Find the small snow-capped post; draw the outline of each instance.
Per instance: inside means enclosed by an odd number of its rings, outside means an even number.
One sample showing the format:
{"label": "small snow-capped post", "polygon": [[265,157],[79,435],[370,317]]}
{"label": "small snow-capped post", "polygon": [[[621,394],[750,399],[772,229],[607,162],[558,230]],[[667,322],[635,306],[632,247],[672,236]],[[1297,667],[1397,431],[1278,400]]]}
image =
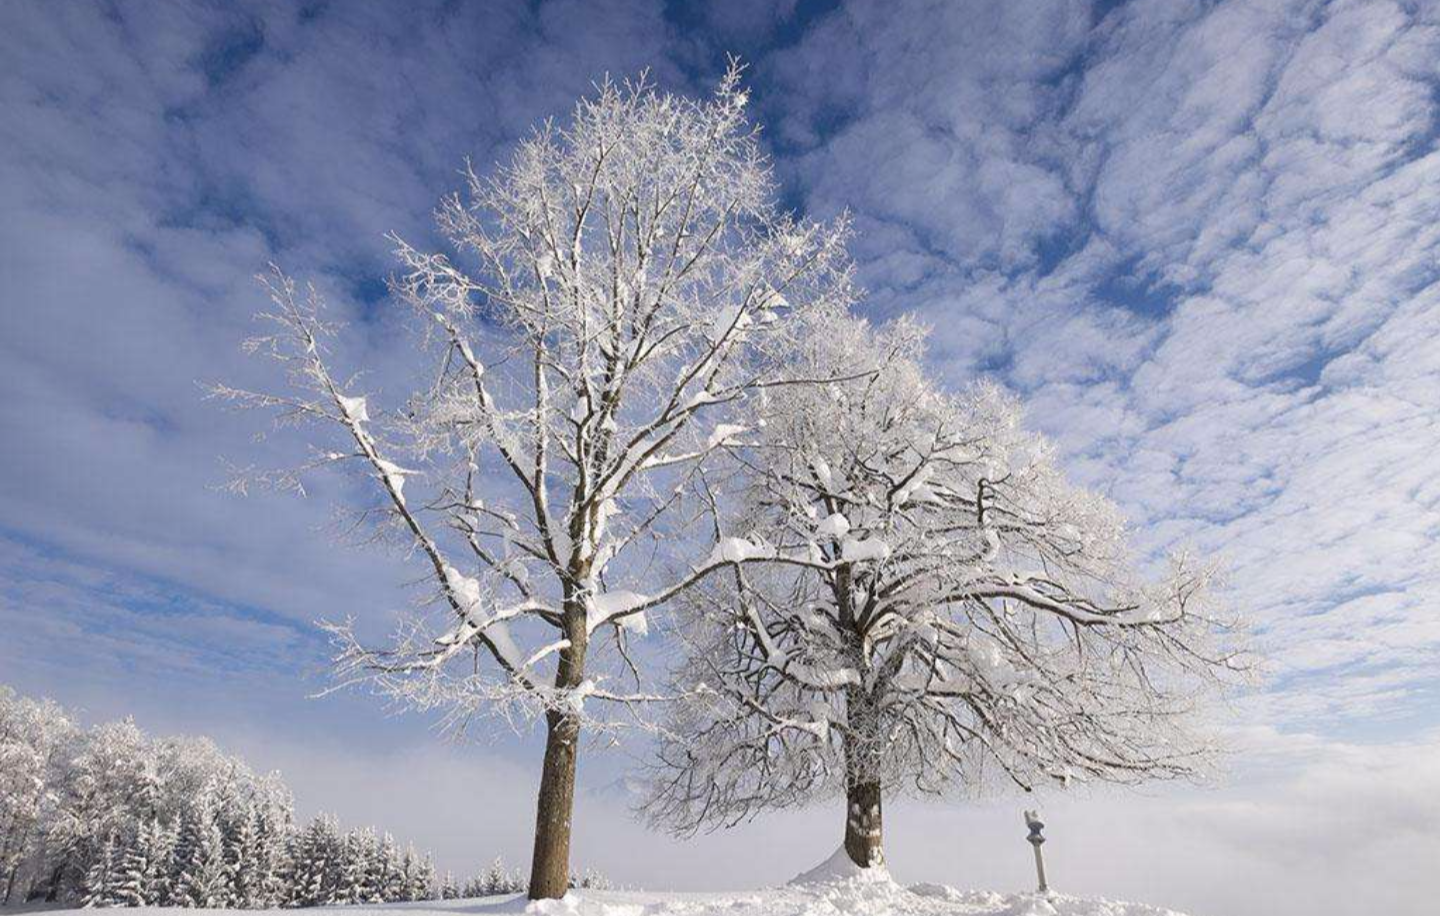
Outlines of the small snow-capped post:
{"label": "small snow-capped post", "polygon": [[1049,893],[1047,882],[1043,854],[1041,847],[1045,840],[1042,834],[1044,823],[1039,819],[1037,810],[1025,810],[1023,814],[1029,833],[1027,840],[1032,846],[1034,853],[1037,875],[1038,885],[1037,889],[1039,893]]}

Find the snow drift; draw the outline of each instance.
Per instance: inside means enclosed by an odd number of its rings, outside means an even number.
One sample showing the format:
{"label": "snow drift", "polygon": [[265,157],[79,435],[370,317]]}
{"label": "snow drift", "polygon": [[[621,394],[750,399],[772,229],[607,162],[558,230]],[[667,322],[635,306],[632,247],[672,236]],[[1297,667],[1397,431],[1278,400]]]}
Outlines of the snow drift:
{"label": "snow drift", "polygon": [[[523,895],[400,904],[307,908],[303,913],[325,916],[362,912],[367,916],[454,916],[480,914],[499,916],[1183,916],[1171,910],[1140,904],[1057,895],[1015,894],[960,890],[939,884],[900,885],[884,874],[862,873],[852,865],[848,870],[833,857],[785,886],[745,893],[677,893],[630,891],[585,891],[550,900],[530,901]],[[88,916],[89,910],[51,910],[46,916]],[[125,911],[137,915],[181,912],[155,908],[138,908]],[[248,911],[282,916],[295,910]],[[186,910],[189,915],[222,911]]]}

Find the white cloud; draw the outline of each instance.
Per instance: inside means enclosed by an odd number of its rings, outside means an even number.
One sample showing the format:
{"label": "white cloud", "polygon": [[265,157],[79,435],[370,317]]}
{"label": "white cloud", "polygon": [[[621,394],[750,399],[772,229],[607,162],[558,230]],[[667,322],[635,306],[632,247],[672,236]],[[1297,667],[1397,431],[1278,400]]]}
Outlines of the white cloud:
{"label": "white cloud", "polygon": [[[1187,542],[1228,559],[1235,602],[1258,623],[1278,676],[1270,697],[1250,709],[1280,721],[1358,718],[1387,703],[1392,717],[1423,716],[1440,644],[1428,620],[1436,598],[1435,483],[1440,436],[1434,421],[1440,341],[1435,266],[1440,248],[1440,161],[1433,152],[1440,39],[1432,10],[1388,3],[1232,2],[1217,4],[1127,4],[1087,32],[1085,15],[1066,5],[1027,5],[1024,12],[872,17],[850,4],[779,70],[801,86],[799,119],[825,120],[827,80],[800,75],[836,31],[848,31],[864,79],[836,81],[856,115],[799,157],[794,166],[818,206],[857,208],[864,275],[882,313],[916,309],[937,327],[933,356],[954,381],[992,373],[1026,392],[1036,422],[1057,437],[1076,477],[1112,493],[1128,510],[1147,551]],[[965,52],[942,54],[930,43],[951,40]],[[1004,21],[1010,15],[1034,17],[1025,30]]]}

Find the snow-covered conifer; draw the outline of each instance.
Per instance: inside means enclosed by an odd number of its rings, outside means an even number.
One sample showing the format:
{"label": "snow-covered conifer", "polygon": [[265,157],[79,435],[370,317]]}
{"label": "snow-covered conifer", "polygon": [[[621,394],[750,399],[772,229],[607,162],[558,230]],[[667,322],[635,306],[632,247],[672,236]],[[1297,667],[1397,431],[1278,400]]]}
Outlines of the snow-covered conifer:
{"label": "snow-covered conifer", "polygon": [[321,813],[311,821],[295,840],[290,881],[291,905],[300,907],[328,905],[336,902],[340,875],[340,861],[342,841],[338,827],[333,817]]}
{"label": "snow-covered conifer", "polygon": [[407,846],[402,858],[402,873],[404,878],[405,890],[404,901],[418,901],[435,899],[435,871],[433,863],[428,855],[421,856],[412,844]]}
{"label": "snow-covered conifer", "polygon": [[456,881],[453,872],[447,870],[444,874],[439,885],[439,899],[444,900],[449,900],[458,899],[462,896],[461,892],[461,888]]}
{"label": "snow-covered conifer", "polygon": [[233,882],[233,905],[237,908],[259,908],[265,905],[265,883],[263,871],[262,840],[258,812],[252,804],[246,803],[233,823],[233,833],[230,837],[227,850],[227,859],[230,865]]}
{"label": "snow-covered conifer", "polygon": [[182,817],[174,859],[176,867],[172,893],[172,904],[185,907],[224,908],[232,906],[233,896],[232,863],[226,853],[220,816],[217,806],[219,789],[211,782],[197,797]]}
{"label": "snow-covered conifer", "polygon": [[116,906],[164,906],[169,904],[169,882],[174,840],[173,834],[153,816],[140,821],[131,832],[120,850],[114,885]]}
{"label": "snow-covered conifer", "polygon": [[115,840],[113,836],[108,836],[101,842],[91,864],[86,872],[82,898],[84,907],[90,908],[123,905],[122,898]]}

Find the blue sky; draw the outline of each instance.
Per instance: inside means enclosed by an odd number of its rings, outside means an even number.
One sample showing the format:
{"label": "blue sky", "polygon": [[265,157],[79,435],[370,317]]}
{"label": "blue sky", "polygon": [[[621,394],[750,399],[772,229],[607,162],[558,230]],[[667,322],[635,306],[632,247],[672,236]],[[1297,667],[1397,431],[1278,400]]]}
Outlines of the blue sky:
{"label": "blue sky", "polygon": [[[325,645],[309,622],[350,613],[379,628],[410,598],[402,559],[337,543],[332,514],[354,497],[344,481],[319,481],[310,500],[220,494],[225,464],[282,463],[296,454],[292,438],[253,439],[254,424],[202,400],[201,382],[263,380],[237,349],[263,299],[250,277],[272,260],[321,284],[354,324],[341,358],[393,383],[408,372],[399,322],[382,301],[390,231],[429,240],[429,213],[467,155],[483,168],[604,75],[650,71],[667,90],[705,92],[731,52],[741,55],[788,206],[822,217],[850,210],[868,313],[879,319],[914,311],[934,325],[933,369],[955,385],[988,374],[1025,395],[1033,424],[1055,437],[1071,475],[1119,500],[1149,555],[1184,543],[1227,560],[1232,600],[1255,622],[1272,677],[1234,710],[1237,756],[1229,783],[1201,794],[1054,802],[1088,844],[1127,849],[1125,866],[1075,858],[1071,886],[1210,912],[1260,912],[1156,856],[1159,835],[1200,861],[1277,886],[1264,912],[1372,912],[1346,888],[1392,884],[1394,912],[1420,912],[1400,867],[1440,855],[1433,833],[1406,846],[1406,823],[1440,820],[1440,546],[1440,256],[1440,8],[1421,2],[965,2],[117,3],[8,0],[0,19],[0,680],[107,716],[133,712],[152,731],[207,731],[290,777],[307,805],[397,826],[459,864],[495,849],[523,856],[533,743],[502,737],[472,748],[445,748],[422,719],[389,716],[362,698],[302,701],[321,681]],[[634,882],[714,885],[700,859],[722,856],[738,884],[780,880],[828,852],[830,820],[817,811],[683,847],[624,825],[626,842],[654,852],[639,865],[609,855],[614,836],[582,832],[580,854]],[[900,812],[893,856],[920,876],[974,884],[1022,883],[1024,859],[999,852],[1019,815],[1000,802]],[[595,755],[586,773],[596,825],[622,816],[606,786],[627,762]],[[474,814],[430,802],[433,786],[477,784],[487,785]],[[787,856],[757,853],[755,837],[785,838]],[[1145,825],[1146,841],[1115,825],[1117,809]]]}

